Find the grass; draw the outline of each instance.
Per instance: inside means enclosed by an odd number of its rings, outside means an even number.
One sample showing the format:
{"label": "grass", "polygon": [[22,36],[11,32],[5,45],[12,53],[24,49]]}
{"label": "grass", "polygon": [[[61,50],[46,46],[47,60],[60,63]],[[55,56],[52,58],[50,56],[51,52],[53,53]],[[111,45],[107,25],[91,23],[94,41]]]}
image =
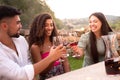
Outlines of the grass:
{"label": "grass", "polygon": [[71,69],[72,70],[80,69],[82,66],[83,61],[83,57],[79,59],[74,58],[70,56],[68,57]]}

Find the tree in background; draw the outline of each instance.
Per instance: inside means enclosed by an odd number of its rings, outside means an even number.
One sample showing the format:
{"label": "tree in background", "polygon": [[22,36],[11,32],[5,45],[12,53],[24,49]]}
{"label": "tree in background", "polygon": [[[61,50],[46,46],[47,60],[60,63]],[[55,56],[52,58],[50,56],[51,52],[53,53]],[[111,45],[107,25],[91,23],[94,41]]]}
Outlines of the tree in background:
{"label": "tree in background", "polygon": [[116,31],[120,31],[120,17],[117,17],[119,18],[115,21],[113,22],[115,23],[111,24],[111,27]]}
{"label": "tree in background", "polygon": [[55,21],[58,28],[59,29],[64,26],[60,26],[62,25],[62,21],[58,19],[55,18],[53,10],[52,12],[51,10],[47,4],[46,4],[45,0],[0,0],[0,5],[8,5],[13,6],[21,10],[23,14],[21,15],[21,19],[24,30],[25,29],[30,28],[28,27],[29,25],[32,21],[36,15],[41,13],[46,12],[50,13],[53,17]]}

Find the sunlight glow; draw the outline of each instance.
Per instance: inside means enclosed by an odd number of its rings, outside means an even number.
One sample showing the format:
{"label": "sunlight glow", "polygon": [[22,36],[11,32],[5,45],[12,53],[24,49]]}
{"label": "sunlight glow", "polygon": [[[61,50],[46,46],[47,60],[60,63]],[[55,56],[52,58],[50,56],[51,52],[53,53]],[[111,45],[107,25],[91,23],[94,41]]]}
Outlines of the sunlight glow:
{"label": "sunlight glow", "polygon": [[55,14],[56,17],[61,19],[70,18],[81,18],[88,17],[91,13],[96,12],[102,12],[106,15],[109,15],[120,16],[120,5],[118,1],[120,0],[46,0],[46,2],[51,9]]}

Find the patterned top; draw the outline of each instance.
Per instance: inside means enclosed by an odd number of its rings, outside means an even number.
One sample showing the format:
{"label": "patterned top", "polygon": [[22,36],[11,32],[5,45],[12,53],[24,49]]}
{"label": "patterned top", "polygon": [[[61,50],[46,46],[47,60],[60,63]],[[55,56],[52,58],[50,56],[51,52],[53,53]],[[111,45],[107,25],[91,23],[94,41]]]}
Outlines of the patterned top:
{"label": "patterned top", "polygon": [[[62,63],[58,60],[54,62],[54,66],[52,68],[48,73],[40,75],[40,80],[44,80],[51,77],[65,73],[64,72],[64,71]],[[46,52],[41,55],[42,57],[42,59],[48,56],[49,52]]]}

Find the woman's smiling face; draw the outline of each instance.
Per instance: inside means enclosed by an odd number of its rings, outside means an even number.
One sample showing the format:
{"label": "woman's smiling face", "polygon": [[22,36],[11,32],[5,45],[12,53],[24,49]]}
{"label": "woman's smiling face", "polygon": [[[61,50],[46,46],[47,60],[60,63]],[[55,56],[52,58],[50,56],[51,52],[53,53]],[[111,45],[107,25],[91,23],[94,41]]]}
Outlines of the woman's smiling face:
{"label": "woman's smiling face", "polygon": [[47,19],[45,23],[45,35],[47,36],[51,36],[54,26],[53,25],[53,20],[51,19]]}
{"label": "woman's smiling face", "polygon": [[89,26],[92,32],[97,33],[95,32],[100,32],[101,30],[102,23],[101,22],[96,16],[91,16],[89,19]]}

